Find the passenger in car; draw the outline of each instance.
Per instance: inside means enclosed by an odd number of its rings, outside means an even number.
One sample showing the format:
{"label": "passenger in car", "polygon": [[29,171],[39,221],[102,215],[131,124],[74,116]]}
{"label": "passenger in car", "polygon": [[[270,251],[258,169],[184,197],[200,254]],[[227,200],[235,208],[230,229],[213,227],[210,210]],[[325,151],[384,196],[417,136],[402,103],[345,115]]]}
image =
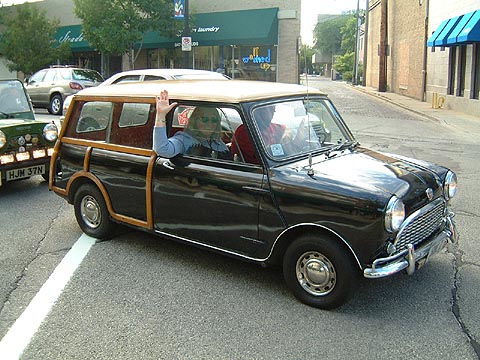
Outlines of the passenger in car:
{"label": "passenger in car", "polygon": [[[285,132],[285,128],[283,125],[272,123],[275,110],[275,105],[268,105],[254,110],[254,117],[261,134],[264,144],[268,146],[281,142],[282,137]],[[246,163],[259,164],[259,161],[256,156],[255,151],[246,128],[244,124],[241,124],[236,130],[232,141],[232,145],[231,149],[233,154],[243,159]]]}
{"label": "passenger in car", "polygon": [[180,131],[170,138],[167,137],[166,128],[166,115],[170,111],[178,104],[176,103],[169,104],[168,92],[165,89],[160,95],[156,97],[156,119],[153,134],[153,149],[159,156],[171,158],[179,154],[186,154],[231,160],[232,156],[228,148],[221,138],[221,120],[217,109],[209,107],[196,107],[190,117],[187,125],[184,131]]}

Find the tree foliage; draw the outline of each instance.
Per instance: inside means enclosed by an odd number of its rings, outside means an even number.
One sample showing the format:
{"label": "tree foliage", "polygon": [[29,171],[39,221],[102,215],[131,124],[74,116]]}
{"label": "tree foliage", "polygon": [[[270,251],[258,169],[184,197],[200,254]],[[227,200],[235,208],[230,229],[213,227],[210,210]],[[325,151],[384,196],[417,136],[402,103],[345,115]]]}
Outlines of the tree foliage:
{"label": "tree foliage", "polygon": [[[173,18],[173,1],[169,0],[112,0],[108,1],[88,0],[74,0],[75,8],[75,14],[82,20],[84,37],[98,50],[107,54],[118,55],[129,55],[130,67],[133,69],[136,58],[141,49],[145,34],[149,31],[158,31],[161,35],[169,37],[177,32],[179,24]],[[137,55],[134,50],[138,50]]]}
{"label": "tree foliage", "polygon": [[300,66],[301,72],[310,73],[308,74],[312,73],[313,69],[312,62],[312,58],[315,53],[315,50],[311,47],[307,45],[302,45],[300,55]]}
{"label": "tree foliage", "polygon": [[54,38],[60,21],[56,20],[51,21],[46,18],[45,11],[41,11],[33,5],[29,4],[25,4],[17,6],[17,12],[15,16],[6,16],[2,18],[5,30],[2,35],[1,47],[2,53],[7,62],[7,66],[10,71],[18,71],[23,73],[28,76],[39,69],[60,61],[68,59],[71,55],[70,49],[68,44],[60,45]]}
{"label": "tree foliage", "polygon": [[340,15],[326,21],[320,22],[316,24],[314,31],[314,48],[324,55],[330,56],[342,54],[342,40],[343,36],[341,30],[344,27],[351,16],[349,15]]}

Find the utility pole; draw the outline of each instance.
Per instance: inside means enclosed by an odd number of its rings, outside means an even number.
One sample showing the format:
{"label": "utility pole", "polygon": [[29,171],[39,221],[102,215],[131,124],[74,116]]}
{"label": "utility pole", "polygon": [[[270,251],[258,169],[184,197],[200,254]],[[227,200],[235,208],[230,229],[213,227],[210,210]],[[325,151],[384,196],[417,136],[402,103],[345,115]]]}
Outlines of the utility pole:
{"label": "utility pole", "polygon": [[387,25],[388,17],[387,19],[388,9],[387,4],[389,0],[381,0],[381,16],[380,33],[379,56],[379,79],[378,92],[386,92],[386,66],[387,44]]}
{"label": "utility pole", "polygon": [[358,72],[359,42],[360,25],[359,8],[359,4],[360,0],[357,0],[356,20],[356,28],[355,41],[354,62],[353,76],[352,81],[352,85],[357,85],[358,83]]}

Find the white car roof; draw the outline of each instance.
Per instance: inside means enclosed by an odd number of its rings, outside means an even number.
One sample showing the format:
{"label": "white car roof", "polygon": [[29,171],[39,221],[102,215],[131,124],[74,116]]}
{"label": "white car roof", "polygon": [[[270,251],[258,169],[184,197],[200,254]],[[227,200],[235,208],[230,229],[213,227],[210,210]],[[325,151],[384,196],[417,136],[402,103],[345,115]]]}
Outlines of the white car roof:
{"label": "white car roof", "polygon": [[115,82],[119,78],[131,75],[146,75],[161,76],[171,80],[176,79],[229,79],[225,75],[215,72],[206,70],[188,69],[140,69],[136,70],[131,70],[118,73],[113,75],[109,78],[104,81],[101,85],[109,85]]}

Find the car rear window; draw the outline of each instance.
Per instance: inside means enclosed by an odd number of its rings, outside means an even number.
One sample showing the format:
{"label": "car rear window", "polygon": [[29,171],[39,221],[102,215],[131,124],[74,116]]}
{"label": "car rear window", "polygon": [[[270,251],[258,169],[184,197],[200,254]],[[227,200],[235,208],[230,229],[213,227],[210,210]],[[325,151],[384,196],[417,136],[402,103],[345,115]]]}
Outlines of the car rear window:
{"label": "car rear window", "polygon": [[96,82],[103,82],[103,79],[100,74],[95,71],[82,69],[76,69],[74,70],[73,71],[73,79],[76,80],[82,80]]}

